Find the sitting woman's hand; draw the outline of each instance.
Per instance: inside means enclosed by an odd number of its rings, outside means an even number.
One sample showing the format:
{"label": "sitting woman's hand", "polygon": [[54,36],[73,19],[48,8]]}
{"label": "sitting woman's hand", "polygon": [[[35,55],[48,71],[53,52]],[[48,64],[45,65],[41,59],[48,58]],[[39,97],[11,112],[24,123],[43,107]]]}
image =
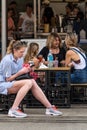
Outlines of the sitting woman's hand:
{"label": "sitting woman's hand", "polygon": [[65,60],[63,60],[59,63],[61,63],[61,66],[65,66]]}
{"label": "sitting woman's hand", "polygon": [[73,66],[72,62],[68,64],[68,67],[73,67]]}
{"label": "sitting woman's hand", "polygon": [[34,57],[33,60],[35,67],[36,68],[38,68],[40,63],[38,58]]}
{"label": "sitting woman's hand", "polygon": [[28,67],[24,66],[18,73],[18,75],[20,75],[30,72],[31,70],[30,66],[26,66]]}

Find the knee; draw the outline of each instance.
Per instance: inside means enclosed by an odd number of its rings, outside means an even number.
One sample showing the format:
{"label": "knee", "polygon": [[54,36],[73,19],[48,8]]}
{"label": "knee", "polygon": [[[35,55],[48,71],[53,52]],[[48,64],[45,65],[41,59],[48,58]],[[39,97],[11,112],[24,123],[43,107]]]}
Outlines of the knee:
{"label": "knee", "polygon": [[31,79],[32,85],[34,87],[38,86],[36,81],[33,79]]}
{"label": "knee", "polygon": [[33,83],[31,79],[30,79],[26,81],[25,85],[31,86],[32,88],[33,84]]}
{"label": "knee", "polygon": [[33,82],[37,82],[33,79],[31,79],[33,84]]}
{"label": "knee", "polygon": [[33,88],[31,87],[35,88],[37,85],[36,81],[34,79],[30,79],[26,81],[25,85],[29,86],[29,88]]}

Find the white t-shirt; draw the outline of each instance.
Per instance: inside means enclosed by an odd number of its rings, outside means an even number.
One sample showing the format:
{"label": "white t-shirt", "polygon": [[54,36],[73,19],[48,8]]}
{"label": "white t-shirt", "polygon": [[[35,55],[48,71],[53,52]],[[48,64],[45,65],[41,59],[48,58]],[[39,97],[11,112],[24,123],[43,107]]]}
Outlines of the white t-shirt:
{"label": "white t-shirt", "polygon": [[32,13],[31,17],[28,16],[26,12],[19,17],[23,19],[24,19],[22,25],[22,31],[25,32],[33,32],[34,30],[34,15]]}

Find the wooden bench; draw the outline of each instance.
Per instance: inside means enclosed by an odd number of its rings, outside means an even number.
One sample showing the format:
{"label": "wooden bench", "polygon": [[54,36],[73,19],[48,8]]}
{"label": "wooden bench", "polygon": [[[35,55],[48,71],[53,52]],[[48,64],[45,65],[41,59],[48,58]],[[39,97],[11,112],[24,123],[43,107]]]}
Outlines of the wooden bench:
{"label": "wooden bench", "polygon": [[82,104],[86,104],[87,102],[87,83],[72,83],[70,84],[71,88],[71,95],[70,93],[71,97],[71,104],[77,104],[75,103],[79,104],[77,103],[81,104],[80,103]]}

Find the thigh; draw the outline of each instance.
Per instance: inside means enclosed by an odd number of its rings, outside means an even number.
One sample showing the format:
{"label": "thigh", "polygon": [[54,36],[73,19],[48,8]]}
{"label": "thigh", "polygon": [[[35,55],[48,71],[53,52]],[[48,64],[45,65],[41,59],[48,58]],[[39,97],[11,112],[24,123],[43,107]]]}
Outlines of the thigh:
{"label": "thigh", "polygon": [[28,85],[32,86],[30,85],[32,85],[32,80],[30,79],[25,79],[27,80],[23,80],[15,81],[12,87],[7,89],[9,94],[12,93],[17,93],[21,87],[22,87],[27,84]]}

